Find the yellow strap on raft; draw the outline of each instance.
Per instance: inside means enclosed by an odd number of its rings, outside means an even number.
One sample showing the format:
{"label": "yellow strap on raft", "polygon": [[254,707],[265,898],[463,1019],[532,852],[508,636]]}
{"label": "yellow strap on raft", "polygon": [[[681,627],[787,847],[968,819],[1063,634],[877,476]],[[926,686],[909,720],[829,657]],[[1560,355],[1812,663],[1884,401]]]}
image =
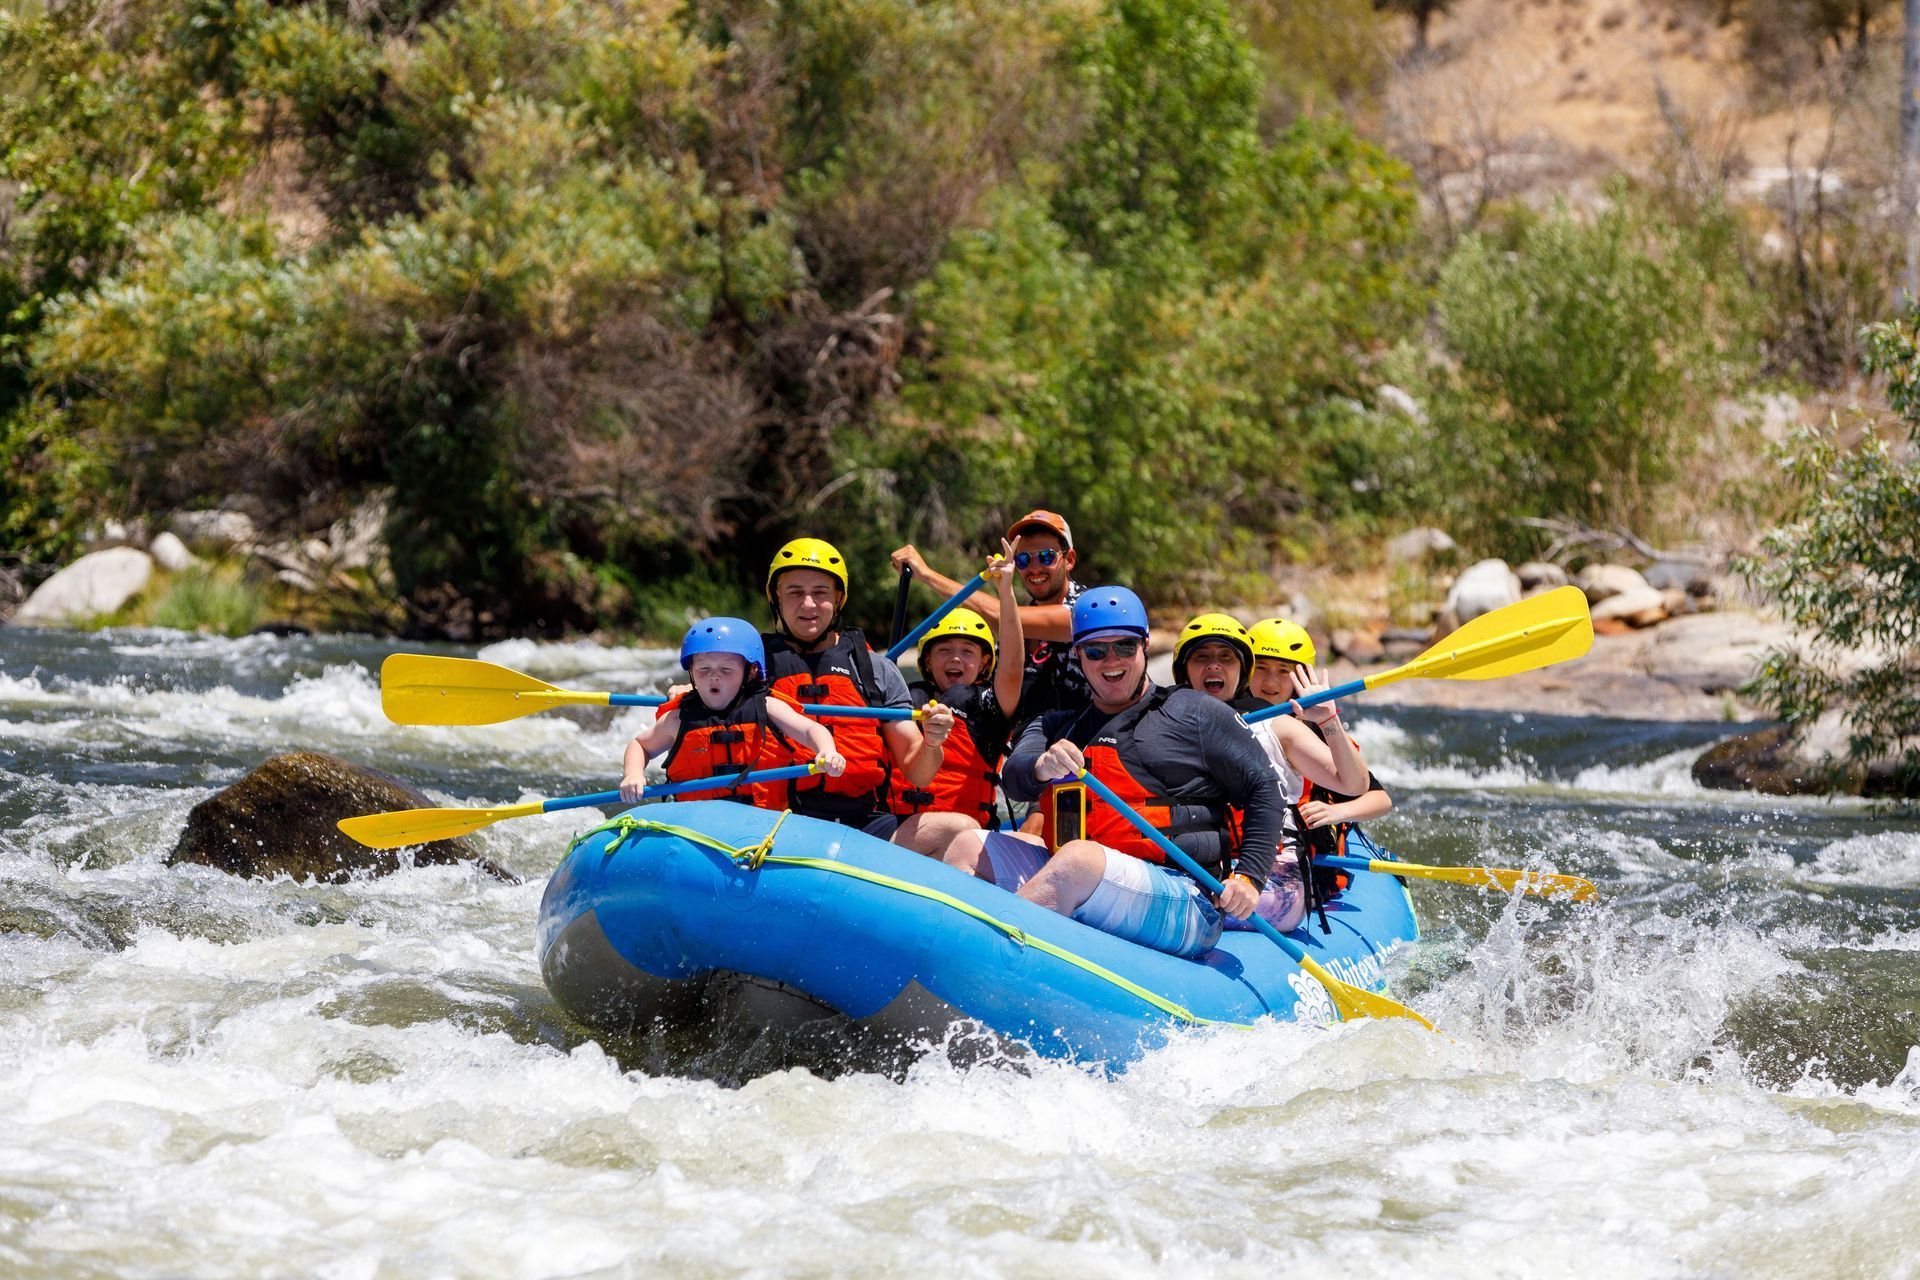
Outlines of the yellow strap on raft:
{"label": "yellow strap on raft", "polygon": [[627,839],[642,831],[665,833],[720,852],[737,863],[756,870],[766,865],[790,866],[840,874],[942,904],[991,927],[1018,943],[1066,962],[1125,991],[1180,1022],[1198,1026],[1209,1025],[1245,1027],[1249,1024],[1200,1017],[1182,1006],[1082,956],[1025,931],[945,892],[847,863],[813,857],[771,854],[771,848],[786,814],[782,813],[764,839],[751,846],[735,847],[699,831],[665,822],[623,815],[581,834],[569,845],[569,853],[583,841],[608,829],[621,832],[603,851],[611,857]]}

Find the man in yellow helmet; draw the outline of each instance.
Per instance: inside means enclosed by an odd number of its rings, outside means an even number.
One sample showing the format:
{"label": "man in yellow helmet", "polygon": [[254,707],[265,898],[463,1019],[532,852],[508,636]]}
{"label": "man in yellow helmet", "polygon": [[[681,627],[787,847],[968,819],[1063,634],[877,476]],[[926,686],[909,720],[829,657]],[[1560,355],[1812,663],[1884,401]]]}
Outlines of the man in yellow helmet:
{"label": "man in yellow helmet", "polygon": [[994,825],[998,773],[1021,697],[1023,673],[1017,662],[998,663],[999,652],[1020,653],[1023,642],[1019,609],[1013,595],[1013,545],[1003,540],[1003,553],[989,562],[987,574],[994,582],[1005,629],[998,646],[986,619],[970,608],[956,608],[921,639],[918,665],[923,678],[909,686],[916,707],[935,702],[952,710],[956,725],[945,742],[942,768],[926,787],[909,786],[896,777],[892,798],[894,812],[903,819],[894,842],[930,856],[941,856],[957,835]]}
{"label": "man in yellow helmet", "polygon": [[[764,636],[768,680],[774,692],[796,702],[854,707],[911,707],[910,693],[897,667],[883,656],[877,659],[858,630],[840,623],[849,587],[846,562],[835,547],[817,538],[798,538],[780,547],[771,561],[764,589],[774,614],[775,631]],[[762,804],[854,827],[886,840],[899,826],[887,803],[891,776],[896,769],[914,786],[923,787],[937,774],[954,721],[951,710],[937,706],[924,720],[924,729],[910,720],[881,722],[839,716],[824,719],[846,764],[843,774],[802,779],[775,785],[757,797]]]}

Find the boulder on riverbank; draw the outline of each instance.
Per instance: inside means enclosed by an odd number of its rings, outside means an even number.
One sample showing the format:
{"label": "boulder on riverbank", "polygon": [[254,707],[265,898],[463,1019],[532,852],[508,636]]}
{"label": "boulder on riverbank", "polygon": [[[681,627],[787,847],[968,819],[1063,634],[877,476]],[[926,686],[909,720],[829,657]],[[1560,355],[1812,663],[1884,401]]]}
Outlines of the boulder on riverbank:
{"label": "boulder on riverbank", "polygon": [[1522,597],[1521,580],[1504,560],[1491,558],[1477,562],[1461,573],[1450,590],[1443,607],[1443,614],[1455,620],[1455,625],[1463,624],[1483,615],[1519,602]]}
{"label": "boulder on riverbank", "polygon": [[1797,736],[1789,726],[1777,725],[1728,738],[1710,747],[1696,759],[1690,771],[1696,784],[1710,789],[1751,791],[1774,795],[1840,795],[1911,798],[1920,797],[1920,776],[1904,768],[1898,755],[1868,762],[1846,761],[1847,728],[1840,716],[1829,714],[1816,722],[1803,734]]}
{"label": "boulder on riverbank", "polygon": [[55,574],[35,589],[11,620],[14,625],[58,627],[82,622],[118,611],[147,588],[154,574],[154,561],[145,551],[123,546],[87,553]]}
{"label": "boulder on riverbank", "polygon": [[[239,876],[263,878],[279,875],[337,883],[359,874],[386,875],[402,865],[401,852],[367,849],[337,830],[338,820],[360,814],[432,806],[431,800],[393,776],[319,752],[295,752],[273,756],[232,785],[194,807],[167,863],[208,865]],[[417,847],[412,854],[414,864],[474,861],[491,874],[516,883],[518,878],[483,857],[465,840],[449,840]]]}

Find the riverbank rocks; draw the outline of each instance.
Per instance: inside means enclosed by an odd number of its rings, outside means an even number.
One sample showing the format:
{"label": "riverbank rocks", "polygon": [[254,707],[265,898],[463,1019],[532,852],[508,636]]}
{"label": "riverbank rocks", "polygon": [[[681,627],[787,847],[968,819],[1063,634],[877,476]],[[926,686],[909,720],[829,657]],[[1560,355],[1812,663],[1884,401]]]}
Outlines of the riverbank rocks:
{"label": "riverbank rocks", "polygon": [[1522,597],[1521,580],[1504,560],[1494,558],[1479,561],[1461,573],[1450,589],[1443,608],[1443,613],[1455,619],[1455,625],[1463,624],[1487,613],[1519,602]]}
{"label": "riverbank rocks", "polygon": [[116,612],[148,587],[154,571],[154,560],[145,552],[128,546],[87,553],[49,578],[32,593],[11,620],[14,625],[59,627]]}
{"label": "riverbank rocks", "polygon": [[[432,806],[429,798],[390,775],[320,752],[295,752],[273,756],[232,785],[194,807],[167,863],[206,865],[243,877],[266,878],[284,874],[296,879],[339,883],[359,874],[386,875],[402,866],[402,852],[366,849],[339,831],[338,820],[360,814]],[[435,864],[472,860],[498,878],[518,882],[515,876],[482,857],[463,839],[426,844],[412,851],[412,863]]]}
{"label": "riverbank rocks", "polygon": [[1515,571],[1520,581],[1523,593],[1529,596],[1568,585],[1570,580],[1566,571],[1558,565],[1548,562],[1533,561],[1523,564]]}
{"label": "riverbank rocks", "polygon": [[1662,590],[1677,589],[1695,597],[1705,597],[1714,594],[1714,574],[1711,566],[1702,561],[1673,559],[1656,562],[1645,571],[1644,578],[1649,585]]}
{"label": "riverbank rocks", "polygon": [[1415,562],[1451,553],[1457,549],[1457,543],[1447,534],[1437,528],[1422,526],[1407,531],[1389,540],[1385,548],[1389,563],[1404,563]]}
{"label": "riverbank rocks", "polygon": [[1904,769],[1899,756],[1867,762],[1844,762],[1848,731],[1842,717],[1829,713],[1798,737],[1783,724],[1726,739],[1705,750],[1695,761],[1690,772],[1696,784],[1709,789],[1752,791],[1772,795],[1844,795],[1912,798],[1920,795],[1920,773]]}
{"label": "riverbank rocks", "polygon": [[1630,567],[1611,564],[1587,566],[1574,581],[1586,595],[1590,603],[1597,605],[1611,597],[1627,592],[1648,589],[1650,585],[1645,577]]}
{"label": "riverbank rocks", "polygon": [[149,545],[148,552],[161,568],[171,573],[184,572],[203,563],[184,543],[180,538],[167,530],[155,536]]}
{"label": "riverbank rocks", "polygon": [[1605,597],[1591,607],[1591,617],[1596,624],[1609,620],[1618,620],[1634,628],[1652,626],[1664,621],[1669,615],[1666,599],[1661,591],[1643,584]]}
{"label": "riverbank rocks", "polygon": [[1358,665],[1370,665],[1380,661],[1385,652],[1381,637],[1372,631],[1362,628],[1336,628],[1330,633],[1329,646],[1334,653]]}
{"label": "riverbank rocks", "polygon": [[202,511],[176,512],[168,521],[168,530],[187,544],[216,552],[225,552],[245,547],[257,541],[257,529],[251,517],[241,511],[225,509]]}

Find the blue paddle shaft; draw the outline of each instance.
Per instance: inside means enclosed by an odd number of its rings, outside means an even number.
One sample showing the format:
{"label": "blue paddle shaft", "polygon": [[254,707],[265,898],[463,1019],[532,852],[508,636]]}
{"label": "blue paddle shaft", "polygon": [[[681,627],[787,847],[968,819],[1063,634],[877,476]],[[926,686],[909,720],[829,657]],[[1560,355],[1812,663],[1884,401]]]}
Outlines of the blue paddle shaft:
{"label": "blue paddle shaft", "polygon": [[[1162,849],[1165,854],[1183,868],[1205,888],[1217,896],[1224,887],[1168,837],[1141,816],[1090,771],[1082,770],[1078,776],[1090,789]],[[1251,914],[1246,921],[1272,941],[1298,963],[1305,959],[1305,951],[1257,914]]]}
{"label": "blue paddle shaft", "polygon": [[1368,859],[1342,855],[1318,855],[1312,858],[1313,865],[1349,871],[1369,871],[1373,869],[1373,862]]}
{"label": "blue paddle shaft", "polygon": [[[658,784],[645,788],[641,794],[643,798],[660,798],[691,792],[716,789],[716,784],[729,787],[784,781],[806,777],[813,773],[812,766],[803,764],[748,773],[717,775],[708,778]],[[577,796],[551,799],[542,803],[542,813],[623,803],[618,790]]]}
{"label": "blue paddle shaft", "polygon": [[886,658],[897,661],[901,655],[918,643],[922,636],[954,609],[958,607],[985,583],[985,574],[979,572],[909,633],[894,643],[886,652]]}
{"label": "blue paddle shaft", "polygon": [[1368,687],[1364,679],[1356,679],[1333,687],[1305,698],[1283,702],[1245,714],[1242,718],[1244,722],[1250,725],[1282,715],[1292,714],[1296,703],[1302,709],[1365,692]]}
{"label": "blue paddle shaft", "polygon": [[[883,721],[908,720],[913,717],[913,711],[907,708],[838,706],[822,704],[803,704],[799,709],[804,714],[814,718],[870,719]],[[658,707],[663,705],[670,699],[659,695],[613,693],[608,695],[610,706]]]}
{"label": "blue paddle shaft", "polygon": [[799,708],[803,713],[814,718],[834,718],[888,721],[905,721],[914,718],[914,712],[909,708],[886,707],[860,707],[814,704],[804,704]]}

